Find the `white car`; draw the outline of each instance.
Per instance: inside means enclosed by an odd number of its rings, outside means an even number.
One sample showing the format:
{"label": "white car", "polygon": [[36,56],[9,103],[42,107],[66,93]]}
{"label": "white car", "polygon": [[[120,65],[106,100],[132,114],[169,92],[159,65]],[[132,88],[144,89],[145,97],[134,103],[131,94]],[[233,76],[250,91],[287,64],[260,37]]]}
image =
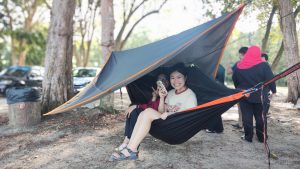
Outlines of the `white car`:
{"label": "white car", "polygon": [[100,68],[94,67],[78,67],[74,69],[73,70],[73,82],[74,92],[75,94],[81,91],[86,85],[90,83],[101,70]]}

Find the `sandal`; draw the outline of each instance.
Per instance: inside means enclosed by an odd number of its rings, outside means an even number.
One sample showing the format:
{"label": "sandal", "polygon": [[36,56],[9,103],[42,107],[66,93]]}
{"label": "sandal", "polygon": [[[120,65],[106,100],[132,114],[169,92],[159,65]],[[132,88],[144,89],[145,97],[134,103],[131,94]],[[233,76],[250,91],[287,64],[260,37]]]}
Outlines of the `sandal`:
{"label": "sandal", "polygon": [[128,144],[122,143],[120,146],[115,148],[115,151],[120,151],[124,150],[125,147],[126,149],[127,145]]}
{"label": "sandal", "polygon": [[[137,160],[138,158],[138,152],[134,152],[127,147],[126,146],[123,150],[123,151],[119,152],[116,152],[111,155],[109,159],[109,161],[116,161],[131,160]],[[124,150],[127,150],[129,154],[129,156],[126,156],[123,152]]]}

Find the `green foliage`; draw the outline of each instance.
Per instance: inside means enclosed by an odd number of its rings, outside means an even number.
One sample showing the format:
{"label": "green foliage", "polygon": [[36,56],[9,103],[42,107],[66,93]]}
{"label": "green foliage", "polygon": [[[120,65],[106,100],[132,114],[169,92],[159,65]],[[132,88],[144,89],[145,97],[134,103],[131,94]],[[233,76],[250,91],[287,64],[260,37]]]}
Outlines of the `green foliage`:
{"label": "green foliage", "polygon": [[29,46],[28,44],[29,50],[27,54],[26,63],[28,65],[42,65],[43,63],[44,56],[46,48],[46,38],[44,34],[40,32],[34,32],[36,33],[32,33],[31,40],[32,43]]}
{"label": "green foliage", "polygon": [[[46,46],[46,42],[47,30],[44,26],[44,28],[40,27],[39,30],[35,30],[32,32],[26,32],[22,30],[24,29],[18,29],[13,31],[9,29],[7,29],[4,31],[0,33],[1,36],[2,34],[2,40],[8,39],[7,35],[8,36],[10,36],[15,39],[15,44],[13,45],[19,46],[16,52],[14,53],[19,54],[23,51],[27,51],[26,64],[31,65],[41,65],[44,58],[44,54]],[[3,43],[0,48],[0,53],[6,55],[0,55],[1,59],[1,64],[7,64],[8,60],[10,60],[10,56],[11,52],[10,50],[9,43]],[[21,45],[22,43],[26,45]]]}
{"label": "green foliage", "polygon": [[90,58],[89,61],[88,66],[92,66],[99,67],[102,63],[103,65],[105,61],[101,59],[103,58],[99,56],[101,55],[101,53],[100,42],[96,42],[94,40],[91,46],[90,54]]}
{"label": "green foliage", "polygon": [[146,30],[139,32],[131,35],[131,36],[128,40],[124,48],[125,49],[135,48],[141,46],[145,45],[146,44],[151,43],[151,41],[147,34],[148,31],[144,31]]}
{"label": "green foliage", "polygon": [[220,15],[219,14],[223,15],[224,14],[232,11],[237,8],[240,4],[248,2],[245,0],[225,0],[221,1],[217,0],[201,0],[204,6],[202,9],[206,10],[206,16],[212,18],[217,18],[215,17]]}
{"label": "green foliage", "polygon": [[2,68],[8,67],[9,65],[9,48],[8,50],[6,42],[0,42],[0,71],[4,69]]}
{"label": "green foliage", "polygon": [[[28,65],[41,65],[44,58],[44,54],[46,47],[46,31],[48,31],[44,28],[45,29],[38,30],[31,32],[24,32],[23,30],[19,29],[15,31],[12,32],[13,36],[17,41],[17,43],[22,44],[20,43],[25,43],[25,45],[21,45],[20,46],[18,49],[18,53],[20,53],[25,50],[26,52],[27,50],[27,55],[25,63]],[[22,49],[21,46],[22,46],[24,47]]]}
{"label": "green foliage", "polygon": [[[0,48],[1,56],[0,54],[1,59],[0,64],[6,64],[8,60],[11,61],[13,56],[17,58],[22,52],[25,52],[26,56],[25,64],[32,65],[41,65],[43,61],[46,44],[47,29],[48,25],[47,26],[41,25],[42,21],[37,21],[33,23],[30,18],[28,22],[25,21],[29,15],[34,16],[36,10],[43,6],[45,0],[29,0],[25,1],[21,0],[14,0],[10,1],[4,0],[0,4],[0,9],[2,16],[0,19],[0,42],[2,41],[6,42],[4,47]],[[5,53],[5,58],[3,54],[3,53]]]}

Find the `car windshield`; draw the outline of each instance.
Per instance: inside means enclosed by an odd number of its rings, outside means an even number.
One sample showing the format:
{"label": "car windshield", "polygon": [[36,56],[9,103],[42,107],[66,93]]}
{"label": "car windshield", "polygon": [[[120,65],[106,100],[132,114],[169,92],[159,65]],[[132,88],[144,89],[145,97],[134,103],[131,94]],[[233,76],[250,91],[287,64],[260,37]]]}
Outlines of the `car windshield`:
{"label": "car windshield", "polygon": [[30,70],[30,68],[28,67],[11,67],[7,69],[3,75],[8,76],[20,77],[24,77]]}
{"label": "car windshield", "polygon": [[95,69],[75,69],[73,72],[73,76],[76,77],[95,77],[96,75],[97,70]]}

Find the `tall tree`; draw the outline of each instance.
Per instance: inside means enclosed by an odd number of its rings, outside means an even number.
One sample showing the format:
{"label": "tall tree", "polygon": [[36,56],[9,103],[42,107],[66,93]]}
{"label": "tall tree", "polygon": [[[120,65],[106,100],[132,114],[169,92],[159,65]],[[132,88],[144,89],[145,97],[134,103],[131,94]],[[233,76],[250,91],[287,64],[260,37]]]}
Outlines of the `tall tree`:
{"label": "tall tree", "polygon": [[[289,0],[279,0],[279,6],[280,20],[281,28],[283,33],[284,53],[286,60],[286,67],[296,64],[299,60],[299,55],[298,42],[297,35],[295,18],[293,14],[293,5],[291,1]],[[298,71],[293,73],[287,77],[288,90],[288,94],[287,101],[296,104],[298,99],[299,99],[300,85],[300,72]]]}
{"label": "tall tree", "polygon": [[45,67],[45,74],[43,82],[42,112],[47,112],[60,105],[67,101],[67,100],[73,96],[73,92],[72,67],[72,63],[73,29],[73,17],[75,10],[75,0],[53,0],[51,12],[51,20],[49,29],[48,33],[48,37],[46,50]]}
{"label": "tall tree", "polygon": [[[110,55],[113,50],[114,44],[114,30],[115,22],[114,17],[113,0],[101,0],[101,17],[102,31],[101,38],[102,56],[104,61],[108,60]],[[113,93],[108,95],[101,99],[100,104],[101,107],[106,109],[110,111],[113,111],[113,107],[114,95]]]}
{"label": "tall tree", "polygon": [[[38,7],[42,2],[39,0],[34,0],[32,1],[24,1],[23,5],[22,3],[22,7],[23,13],[28,17],[25,17],[24,24],[24,31],[27,33],[32,33],[33,19],[36,13]],[[20,43],[19,47],[21,50],[20,54],[19,55],[18,65],[25,65],[26,57],[29,50],[30,49],[25,46],[27,46],[26,39],[21,39],[19,45]]]}
{"label": "tall tree", "polygon": [[[272,70],[275,70],[277,67],[282,56],[284,48],[284,44],[283,41],[282,41],[279,49],[277,53],[275,58],[272,63]],[[300,11],[300,5],[298,5],[295,10],[294,13],[294,17],[295,19]]]}
{"label": "tall tree", "polygon": [[[151,9],[148,11],[144,9],[146,12],[140,16],[139,16],[137,20],[133,21],[133,23],[126,33],[125,30],[129,25],[130,21],[133,20],[132,17],[141,7],[145,7],[147,2],[151,2],[148,0],[140,0],[142,1],[131,0],[128,11],[126,8],[126,2],[129,2],[124,0],[122,1],[123,13],[123,22],[118,34],[116,40],[114,40],[114,28],[115,24],[114,19],[113,0],[101,0],[101,8],[102,30],[102,37],[101,41],[102,51],[102,60],[106,61],[110,55],[113,49],[117,50],[121,50],[131,35],[133,31],[140,22],[149,16],[153,14],[158,13],[167,1],[168,0],[162,0],[158,7],[159,8]],[[114,98],[113,93],[104,98],[100,102],[100,106],[110,111],[113,111],[113,106]]]}
{"label": "tall tree", "polygon": [[105,61],[109,60],[108,59],[108,58],[113,50],[114,44],[114,32],[115,22],[114,17],[113,0],[101,0],[101,18],[102,30],[101,39],[102,55]]}
{"label": "tall tree", "polygon": [[75,12],[75,23],[77,23],[77,30],[74,31],[79,33],[80,39],[79,45],[74,45],[74,51],[73,53],[76,59],[76,66],[81,66],[85,67],[88,65],[91,47],[92,42],[93,40],[95,28],[96,28],[95,23],[95,19],[99,10],[101,2],[100,0],[94,0],[84,1],[80,0],[78,1],[79,3],[78,8]]}
{"label": "tall tree", "polygon": [[273,2],[271,13],[270,11],[269,17],[267,23],[266,30],[264,36],[262,40],[262,47],[261,47],[264,52],[267,50],[267,45],[269,38],[271,27],[272,27],[273,19],[274,16],[276,11],[277,11],[278,7]]}

